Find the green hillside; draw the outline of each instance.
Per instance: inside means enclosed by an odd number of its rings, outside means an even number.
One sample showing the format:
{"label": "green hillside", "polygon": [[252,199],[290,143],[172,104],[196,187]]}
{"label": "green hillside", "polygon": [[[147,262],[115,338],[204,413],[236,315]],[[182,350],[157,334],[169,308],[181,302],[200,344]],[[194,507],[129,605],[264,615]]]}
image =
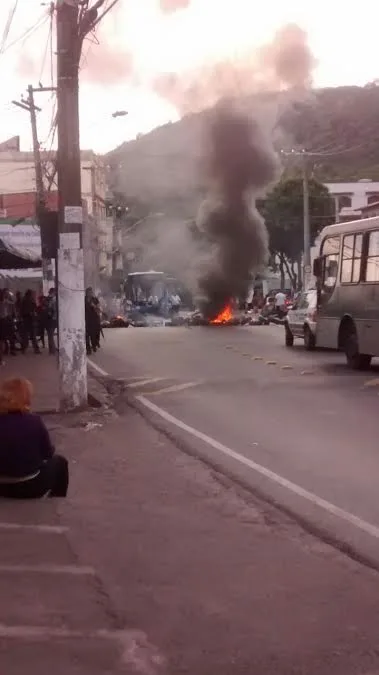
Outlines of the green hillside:
{"label": "green hillside", "polygon": [[[314,176],[321,181],[351,181],[367,178],[379,181],[379,86],[372,85],[364,87],[341,87],[316,90],[299,100],[295,100],[287,94],[276,94],[248,97],[242,103],[264,121],[268,119],[275,123],[275,143],[277,148],[286,150],[303,148],[309,152],[321,153],[311,158]],[[163,208],[189,216],[193,215],[204,187],[202,164],[204,141],[202,134],[207,111],[186,117],[176,123],[165,125],[133,141],[124,144],[110,153],[108,159],[111,169],[111,187],[128,197],[136,198],[157,208]],[[287,172],[296,172],[296,162],[291,158],[283,158]]]}

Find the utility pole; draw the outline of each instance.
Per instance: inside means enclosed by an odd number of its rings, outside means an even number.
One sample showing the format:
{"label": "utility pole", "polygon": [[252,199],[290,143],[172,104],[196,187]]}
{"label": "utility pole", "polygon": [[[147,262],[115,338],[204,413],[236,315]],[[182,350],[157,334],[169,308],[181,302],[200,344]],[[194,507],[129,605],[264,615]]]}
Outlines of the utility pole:
{"label": "utility pole", "polygon": [[79,130],[79,64],[84,37],[95,27],[106,13],[116,4],[116,0],[98,17],[98,11],[106,0],[97,0],[93,6],[88,9],[88,0],[57,0],[56,7],[57,33],[57,99],[58,149],[57,158],[59,209],[58,225],[59,229],[58,259],[58,312],[60,408],[65,411],[86,406],[88,401],[87,388],[87,369],[85,331],[85,302],[84,279],[83,234],[83,207],[81,189],[81,164]]}
{"label": "utility pole", "polygon": [[304,240],[303,277],[304,287],[306,290],[311,282],[311,276],[312,272],[311,267],[311,256],[310,233],[310,222],[309,199],[309,182],[307,156],[303,150],[302,157],[303,194],[303,222]]}
{"label": "utility pole", "polygon": [[40,149],[38,138],[36,112],[42,110],[34,104],[34,90],[31,84],[28,87],[28,99],[21,98],[21,102],[13,101],[13,104],[27,111],[30,115],[32,135],[34,165],[35,169],[36,189],[36,213],[37,223],[40,229],[42,257],[42,270],[43,294],[47,295],[52,282],[52,277],[51,260],[46,254],[46,243],[44,240],[44,231],[42,225],[43,217],[46,211],[45,191],[44,187]]}
{"label": "utility pole", "polygon": [[81,49],[78,26],[79,6],[75,0],[59,0],[56,7],[57,13],[57,106],[58,140],[57,165],[58,171],[58,222],[59,236],[57,257],[58,273],[58,312],[60,408],[64,411],[86,406],[88,401],[85,325],[84,265],[82,235],[83,212],[81,190],[81,171],[79,129],[79,64]]}

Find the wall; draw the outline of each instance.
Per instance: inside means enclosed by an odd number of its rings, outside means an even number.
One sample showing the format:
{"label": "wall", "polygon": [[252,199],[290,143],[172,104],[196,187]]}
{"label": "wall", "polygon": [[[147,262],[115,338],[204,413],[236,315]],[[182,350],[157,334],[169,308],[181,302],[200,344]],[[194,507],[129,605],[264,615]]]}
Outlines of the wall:
{"label": "wall", "polygon": [[[339,212],[344,215],[354,214],[355,211],[367,206],[370,201],[378,201],[379,197],[379,182],[376,182],[368,180],[361,180],[361,181],[349,183],[324,183],[330,193],[336,200],[336,211],[338,207],[339,202]],[[350,203],[349,205],[344,206],[342,198],[347,198]]]}

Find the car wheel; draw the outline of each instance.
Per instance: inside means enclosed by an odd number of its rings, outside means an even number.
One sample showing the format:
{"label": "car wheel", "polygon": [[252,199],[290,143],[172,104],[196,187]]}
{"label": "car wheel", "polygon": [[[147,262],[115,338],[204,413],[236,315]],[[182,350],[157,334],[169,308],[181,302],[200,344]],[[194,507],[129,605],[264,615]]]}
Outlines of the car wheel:
{"label": "car wheel", "polygon": [[352,370],[367,370],[370,366],[372,357],[369,355],[359,353],[359,347],[358,338],[355,327],[351,322],[346,332],[344,339],[344,348],[347,364]]}
{"label": "car wheel", "polygon": [[294,338],[293,334],[290,329],[288,325],[289,324],[285,324],[285,345],[288,347],[292,347],[294,343]]}
{"label": "car wheel", "polygon": [[315,337],[311,330],[310,330],[309,326],[305,325],[304,328],[304,344],[306,351],[310,351],[315,349],[316,343]]}

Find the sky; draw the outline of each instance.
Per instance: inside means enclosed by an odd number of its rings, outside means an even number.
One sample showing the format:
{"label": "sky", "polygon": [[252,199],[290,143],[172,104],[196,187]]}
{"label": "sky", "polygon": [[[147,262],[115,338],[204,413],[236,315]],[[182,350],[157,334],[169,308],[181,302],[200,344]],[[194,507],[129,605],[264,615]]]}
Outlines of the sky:
{"label": "sky", "polygon": [[[81,121],[81,146],[102,153],[155,127],[178,118],[178,109],[159,93],[155,84],[158,78],[166,73],[200,72],[202,67],[212,68],[219,61],[232,63],[243,53],[270,43],[276,31],[288,23],[295,23],[306,32],[310,48],[316,60],[313,76],[313,86],[363,85],[379,77],[377,30],[379,11],[377,0],[364,0],[349,7],[343,0],[320,0],[310,3],[299,0],[266,0],[259,4],[253,0],[120,0],[115,8],[107,14],[93,38],[87,39],[84,44],[80,75],[81,87],[80,109]],[[20,100],[28,84],[50,86],[55,83],[55,68],[51,73],[51,44],[55,53],[55,30],[50,44],[50,24],[47,5],[38,0],[0,0],[0,40],[12,8],[17,5],[9,32],[0,51],[1,85],[0,91],[1,141],[13,135],[21,135],[22,150],[31,149],[30,121],[27,113],[11,104],[13,99]],[[36,93],[36,104],[43,109],[38,115],[38,129],[42,148],[49,149],[55,142],[51,129],[54,116],[55,96],[47,93]],[[117,110],[128,110],[128,116],[114,119],[111,114]],[[184,6],[174,11],[174,4]]]}

